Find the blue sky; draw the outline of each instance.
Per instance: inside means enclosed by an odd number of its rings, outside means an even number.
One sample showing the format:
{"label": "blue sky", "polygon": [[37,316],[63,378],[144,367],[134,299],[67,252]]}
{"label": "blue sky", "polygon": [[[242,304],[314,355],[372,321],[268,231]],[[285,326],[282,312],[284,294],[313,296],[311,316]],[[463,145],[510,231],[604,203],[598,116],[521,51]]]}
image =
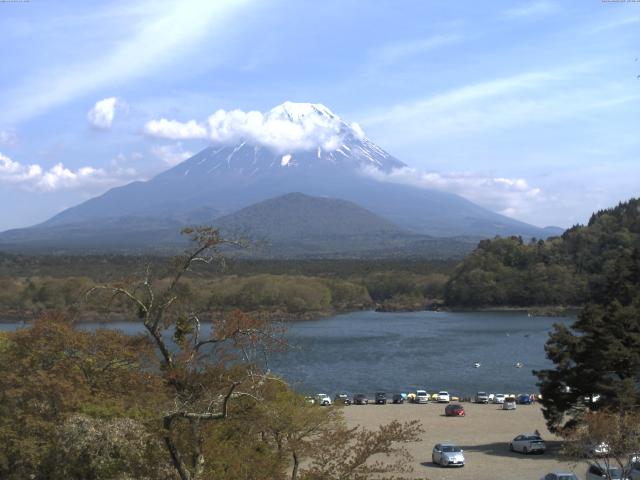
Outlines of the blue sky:
{"label": "blue sky", "polygon": [[396,174],[396,180],[456,192],[488,208],[534,224],[567,226],[587,220],[591,212],[640,194],[640,60],[640,3],[587,0],[476,1],[258,0],[55,2],[32,1],[23,3],[0,3],[0,36],[3,46],[0,70],[0,229],[31,225],[116,185],[151,177],[207,145],[207,140],[184,131],[179,135],[149,135],[149,123],[163,118],[197,127],[217,110],[267,111],[286,100],[323,103],[347,122],[358,122],[369,138],[412,167]]}

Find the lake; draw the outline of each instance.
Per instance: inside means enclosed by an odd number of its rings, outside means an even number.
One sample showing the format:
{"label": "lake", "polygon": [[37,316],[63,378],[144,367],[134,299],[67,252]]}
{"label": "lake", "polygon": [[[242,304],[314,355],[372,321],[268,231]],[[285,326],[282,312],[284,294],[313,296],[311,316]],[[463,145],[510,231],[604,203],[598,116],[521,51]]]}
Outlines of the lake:
{"label": "lake", "polygon": [[[291,347],[287,352],[275,354],[270,358],[270,367],[274,373],[282,376],[297,390],[307,393],[325,392],[331,395],[339,391],[370,394],[379,390],[389,392],[407,392],[421,387],[429,391],[446,390],[455,395],[471,395],[479,390],[497,393],[517,393],[537,391],[533,370],[551,366],[544,353],[544,345],[554,322],[570,323],[573,318],[530,317],[524,312],[433,312],[385,313],[362,311],[316,320],[287,323],[287,336]],[[132,322],[118,322],[104,325],[130,333],[142,331],[142,325]],[[17,328],[19,324],[0,324],[0,330],[11,330]],[[515,362],[522,362],[524,368],[515,368]],[[98,324],[91,324],[84,327],[95,328]],[[476,362],[482,365],[478,368],[473,367]]]}

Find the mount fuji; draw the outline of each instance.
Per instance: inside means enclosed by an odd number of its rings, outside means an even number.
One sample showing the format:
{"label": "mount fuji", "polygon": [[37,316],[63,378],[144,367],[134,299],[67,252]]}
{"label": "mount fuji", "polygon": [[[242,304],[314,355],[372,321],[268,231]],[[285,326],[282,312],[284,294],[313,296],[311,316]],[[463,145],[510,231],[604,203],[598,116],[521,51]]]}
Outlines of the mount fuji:
{"label": "mount fuji", "polygon": [[[175,233],[182,225],[220,222],[242,227],[249,232],[255,230],[247,214],[235,220],[234,214],[255,204],[279,197],[284,199],[271,204],[271,223],[287,223],[288,201],[301,198],[287,195],[295,191],[306,196],[305,204],[311,214],[322,210],[325,224],[332,217],[344,227],[340,230],[344,235],[360,236],[362,223],[349,221],[356,208],[366,212],[369,220],[376,218],[386,235],[407,235],[415,240],[416,236],[476,238],[511,235],[542,238],[561,232],[554,229],[543,229],[487,210],[456,194],[378,180],[383,175],[407,166],[368,139],[357,125],[347,123],[321,104],[286,102],[256,119],[232,124],[210,117],[207,135],[213,144],[187,160],[147,181],[135,182],[116,188],[62,212],[41,224],[0,234],[0,246],[66,247],[127,248],[127,241],[139,247],[154,243],[173,242]],[[311,203],[333,198],[344,202],[323,203],[321,209],[310,207]],[[352,223],[353,231],[344,230]]]}

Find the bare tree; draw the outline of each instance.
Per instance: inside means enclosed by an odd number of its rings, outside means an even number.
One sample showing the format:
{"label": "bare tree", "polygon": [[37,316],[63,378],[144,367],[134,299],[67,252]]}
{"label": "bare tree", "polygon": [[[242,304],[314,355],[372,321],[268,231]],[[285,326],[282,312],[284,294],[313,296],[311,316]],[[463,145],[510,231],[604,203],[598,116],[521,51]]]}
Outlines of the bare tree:
{"label": "bare tree", "polygon": [[142,277],[117,284],[96,286],[88,291],[87,296],[101,291],[109,293],[113,299],[124,297],[136,309],[147,333],[151,338],[159,354],[160,368],[168,389],[172,392],[173,402],[162,415],[163,439],[172,462],[181,480],[197,480],[203,476],[207,459],[204,450],[204,429],[207,423],[227,419],[230,414],[232,401],[242,398],[260,402],[261,388],[270,377],[262,360],[271,349],[284,347],[283,331],[267,321],[236,311],[224,317],[215,319],[207,329],[198,313],[190,310],[189,302],[184,300],[180,282],[188,275],[193,275],[196,265],[224,264],[224,257],[219,250],[224,245],[242,245],[242,242],[223,240],[218,230],[210,227],[184,229],[183,234],[189,235],[195,246],[191,251],[177,258],[168,280],[156,280],[148,264]]}
{"label": "bare tree", "polygon": [[622,473],[622,478],[628,478],[630,472],[637,464],[640,451],[640,414],[636,411],[616,412],[606,411],[586,411],[582,413],[575,426],[569,429],[565,429],[561,432],[567,441],[563,447],[562,454],[566,459],[577,462],[585,462],[589,467],[594,466],[601,469],[607,479],[612,480],[610,469],[619,469]]}

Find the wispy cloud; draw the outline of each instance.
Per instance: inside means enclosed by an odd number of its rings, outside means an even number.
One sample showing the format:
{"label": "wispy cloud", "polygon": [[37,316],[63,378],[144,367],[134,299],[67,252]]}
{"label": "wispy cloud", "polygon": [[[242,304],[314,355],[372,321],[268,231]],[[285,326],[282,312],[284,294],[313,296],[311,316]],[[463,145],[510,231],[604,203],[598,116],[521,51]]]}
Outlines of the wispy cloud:
{"label": "wispy cloud", "polygon": [[83,61],[70,64],[53,65],[22,81],[20,86],[0,96],[0,106],[3,112],[3,121],[15,123],[30,118],[57,106],[101,88],[116,85],[130,79],[150,74],[160,67],[165,66],[206,35],[210,35],[214,32],[224,32],[230,24],[229,18],[252,0],[184,0],[186,1],[147,2],[149,14],[136,26],[136,33],[103,52],[94,53]]}
{"label": "wispy cloud", "polygon": [[539,0],[537,1],[532,1],[521,3],[519,6],[508,9],[503,12],[503,16],[507,18],[522,18],[548,15],[559,10],[559,6],[554,2],[543,0]]}
{"label": "wispy cloud", "polygon": [[530,186],[527,180],[523,178],[512,178],[498,177],[475,172],[447,172],[425,171],[409,167],[405,167],[386,173],[374,168],[365,169],[364,173],[381,181],[404,184],[424,188],[443,190],[458,194],[490,209],[512,217],[521,217],[522,214],[531,210],[533,204],[539,204],[545,201],[545,196],[540,188]]}
{"label": "wispy cloud", "polygon": [[626,16],[605,22],[595,26],[589,32],[593,34],[609,30],[613,30],[626,27],[640,23],[640,16]]}
{"label": "wispy cloud", "polygon": [[430,37],[405,41],[401,42],[390,43],[381,47],[373,53],[374,63],[386,65],[396,63],[418,55],[425,54],[440,47],[458,42],[462,40],[462,36],[457,34],[449,34],[445,35],[435,35]]}
{"label": "wispy cloud", "polygon": [[5,146],[15,145],[18,141],[18,137],[15,131],[11,130],[0,130],[0,145],[7,145]]}
{"label": "wispy cloud", "polygon": [[475,132],[503,128],[512,128],[520,124],[541,121],[547,123],[569,118],[599,109],[606,109],[616,105],[640,101],[640,94],[632,95],[625,91],[620,91],[615,84],[602,84],[595,88],[576,88],[575,83],[585,71],[586,67],[576,66],[541,72],[531,72],[469,85],[433,96],[395,105],[383,110],[362,115],[364,127],[369,128],[384,124],[387,129],[398,129],[398,138],[415,135],[418,129],[423,137],[435,137],[463,132]]}
{"label": "wispy cloud", "polygon": [[136,175],[135,169],[127,169],[119,168],[109,171],[104,169],[87,166],[72,170],[59,163],[48,169],[43,168],[40,164],[22,164],[0,153],[0,184],[15,185],[34,191],[49,192],[61,190],[78,189],[104,188],[120,184]]}
{"label": "wispy cloud", "polygon": [[193,156],[193,152],[188,150],[184,150],[181,143],[177,142],[178,143],[152,147],[151,152],[165,164],[169,166],[174,166]]}

